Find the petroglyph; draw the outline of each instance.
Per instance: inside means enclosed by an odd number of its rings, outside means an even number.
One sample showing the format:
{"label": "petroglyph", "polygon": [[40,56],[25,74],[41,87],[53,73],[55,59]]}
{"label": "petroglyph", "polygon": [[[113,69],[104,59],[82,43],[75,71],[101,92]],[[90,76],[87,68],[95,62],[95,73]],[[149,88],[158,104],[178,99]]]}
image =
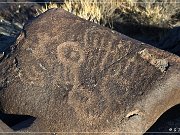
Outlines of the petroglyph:
{"label": "petroglyph", "polygon": [[[113,78],[121,75],[126,69],[128,73],[131,64],[135,65],[139,64],[134,62],[136,58],[132,57],[123,65],[121,65],[121,60],[126,60],[126,56],[130,54],[134,49],[129,41],[126,48],[123,47],[123,40],[121,41],[117,40],[115,36],[111,35],[110,39],[107,39],[106,30],[96,30],[88,29],[85,33],[83,37],[84,41],[84,45],[77,42],[65,42],[57,46],[57,57],[59,62],[62,63],[63,76],[64,82],[73,85],[72,91],[69,91],[68,98],[68,103],[75,111],[78,118],[87,122],[87,121],[96,122],[103,119],[107,114],[108,110],[106,110],[107,105],[111,108],[112,101],[106,100],[113,96],[117,103],[121,104],[121,102],[124,98],[121,97],[127,94],[127,90],[130,86],[130,82],[126,78],[122,78],[118,80],[122,84],[115,83],[111,83],[114,81]],[[128,84],[127,89],[124,89],[123,86],[124,84]],[[113,87],[114,91],[111,91],[111,87]],[[100,94],[102,96],[96,96]],[[88,110],[93,110],[92,112]],[[86,52],[83,51],[86,50]]]}
{"label": "petroglyph", "polygon": [[[94,30],[94,28],[92,28],[86,30],[83,39],[84,39],[84,43],[87,48],[89,48],[85,50],[89,50],[87,54],[86,61],[86,63],[82,63],[82,64],[80,67],[80,71],[79,76],[82,84],[86,85],[88,87],[94,87],[98,83],[97,80],[96,76],[102,73],[102,75],[99,79],[105,76],[104,72],[107,72],[104,70],[106,70],[115,63],[126,56],[131,49],[133,49],[132,44],[130,43],[128,43],[126,48],[123,47],[123,43],[121,41],[117,40],[117,37],[113,35],[107,35],[107,31],[105,30]],[[118,70],[117,72],[119,72],[119,69],[120,68],[115,69]]]}
{"label": "petroglyph", "polygon": [[[57,9],[53,9],[36,18],[29,25],[25,26],[26,36],[10,56],[7,59],[1,54],[0,73],[0,100],[2,110],[9,114],[17,114],[34,116],[47,127],[47,132],[53,131],[62,132],[131,132],[134,128],[134,132],[144,132],[151,126],[164,111],[179,103],[179,71],[179,58],[166,52],[163,53],[159,50],[127,37],[121,34],[113,33],[107,29],[79,18],[63,10]],[[159,69],[155,66],[161,58],[166,58],[171,66],[164,75]],[[15,68],[13,61],[16,57],[18,61],[17,66],[19,70],[15,72]],[[145,55],[137,53],[148,47],[148,53]],[[136,107],[145,114],[142,118],[140,112],[136,111]],[[137,124],[142,126],[143,130],[137,130]],[[161,61],[159,65],[164,65],[163,62],[167,65],[165,61]],[[157,110],[155,115],[151,115],[154,110]],[[43,125],[41,128],[44,133],[45,128]],[[37,130],[28,129],[31,132]],[[152,61],[153,58],[158,61]],[[162,107],[162,102],[165,102]]]}
{"label": "petroglyph", "polygon": [[26,70],[20,70],[19,74],[20,72],[21,75],[21,79],[23,76],[23,79],[27,80],[28,83],[33,84],[37,86],[42,86],[43,88],[44,84],[44,78],[43,80],[44,76],[43,72],[40,72],[40,70],[38,70],[37,66],[33,65],[30,67],[28,67],[27,65]]}
{"label": "petroglyph", "polygon": [[92,124],[97,123],[98,125],[98,121],[100,121],[104,116],[108,114],[108,109],[107,109],[109,105],[107,99],[105,99],[103,95],[100,92],[96,91],[91,91],[80,86],[81,87],[75,88],[73,89],[75,90],[70,91],[69,94],[68,104],[72,106],[75,110],[76,114],[77,114],[78,118],[89,123],[89,122]]}
{"label": "petroglyph", "polygon": [[[91,59],[94,64],[92,65],[97,66],[98,63],[99,68],[100,66],[101,71],[110,60],[112,62],[119,58],[119,51],[116,45],[114,44],[119,41],[117,41],[117,37],[113,35],[107,35],[107,30],[98,30],[94,28],[90,28],[92,29],[87,29],[83,37],[85,46],[90,47],[92,50],[93,48],[93,53],[97,53],[95,55],[91,55],[93,56],[89,58],[88,59],[91,64]],[[107,38],[108,36],[108,40]],[[97,58],[94,58],[95,57]],[[92,59],[93,58],[95,59]]]}
{"label": "petroglyph", "polygon": [[59,61],[60,61],[64,64],[67,65],[78,66],[84,61],[84,53],[82,49],[77,42],[71,42],[67,41],[69,42],[65,42],[61,44],[57,47],[57,53]]}
{"label": "petroglyph", "polygon": [[84,61],[85,57],[84,52],[80,46],[77,42],[68,42],[70,41],[60,44],[57,48],[57,55],[58,61],[62,63],[63,65],[64,72],[63,74],[65,82],[70,83],[74,85],[78,85],[79,84],[78,77],[79,68],[82,62]]}
{"label": "petroglyph", "polygon": [[[106,97],[108,96],[104,93],[106,96],[99,94],[96,88],[97,84],[96,75],[109,64],[116,61],[119,57],[118,53],[118,48],[113,43],[116,37],[112,37],[111,40],[105,43],[107,39],[101,37],[107,31],[95,31],[87,30],[84,37],[85,42],[85,47],[81,47],[80,43],[74,42],[65,42],[61,44],[57,47],[57,56],[58,60],[63,66],[63,76],[65,82],[73,85],[73,89],[69,92],[68,97],[68,104],[73,107],[79,119],[87,121],[87,122],[90,121],[93,123],[102,119],[107,113],[106,107],[108,106]],[[86,48],[86,54],[83,50],[83,48]],[[102,85],[100,83],[97,85]],[[87,120],[87,116],[89,119]]]}
{"label": "petroglyph", "polygon": [[[49,38],[47,33],[38,33],[37,38],[36,40],[36,38],[31,40],[32,44],[32,45],[27,48],[26,47],[27,53],[32,53],[35,58],[42,58],[40,59],[46,58],[46,53],[47,51],[45,46],[46,46],[48,42],[47,39]],[[38,40],[39,36],[40,38],[42,35],[44,40]],[[38,43],[38,45],[33,43],[36,42]],[[23,45],[22,47],[24,47]]]}

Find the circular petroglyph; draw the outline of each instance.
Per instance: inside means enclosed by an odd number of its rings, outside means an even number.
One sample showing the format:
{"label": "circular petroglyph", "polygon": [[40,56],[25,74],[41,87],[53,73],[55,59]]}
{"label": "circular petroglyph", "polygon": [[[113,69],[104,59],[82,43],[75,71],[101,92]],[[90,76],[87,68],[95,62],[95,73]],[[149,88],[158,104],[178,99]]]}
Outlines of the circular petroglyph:
{"label": "circular petroglyph", "polygon": [[108,104],[107,99],[105,99],[103,95],[94,91],[90,91],[82,87],[79,87],[69,92],[68,99],[68,104],[72,107],[73,107],[76,113],[77,117],[81,120],[85,121],[92,124],[95,123],[96,123],[104,117],[107,113],[108,109]]}
{"label": "circular petroglyph", "polygon": [[70,65],[68,64],[78,65],[84,61],[84,52],[81,48],[77,42],[73,42],[67,41],[69,42],[65,42],[61,44],[57,47],[57,52],[58,60],[62,62],[64,64]]}

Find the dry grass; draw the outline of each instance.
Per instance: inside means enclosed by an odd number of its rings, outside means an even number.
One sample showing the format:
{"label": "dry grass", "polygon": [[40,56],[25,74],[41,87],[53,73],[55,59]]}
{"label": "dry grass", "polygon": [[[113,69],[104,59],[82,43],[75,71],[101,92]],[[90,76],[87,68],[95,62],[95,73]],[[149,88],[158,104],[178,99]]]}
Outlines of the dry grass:
{"label": "dry grass", "polygon": [[37,16],[49,10],[49,9],[58,8],[60,7],[59,4],[53,3],[49,2],[51,3],[45,4],[45,6],[40,7],[42,8],[36,9],[36,13],[37,11],[36,15]]}
{"label": "dry grass", "polygon": [[37,11],[37,15],[38,15],[45,12],[46,11],[53,8],[62,8],[80,17],[102,25],[104,25],[111,22],[111,18],[112,18],[114,14],[113,14],[116,8],[117,8],[117,3],[120,1],[114,0],[106,0],[99,2],[99,0],[73,0],[75,1],[69,0],[65,0],[63,5],[52,3],[45,4],[45,6],[38,10]]}
{"label": "dry grass", "polygon": [[167,0],[159,2],[158,0],[150,0],[148,1],[142,0],[94,0],[65,0],[63,5],[53,3],[45,4],[46,5],[37,11],[38,15],[52,8],[62,8],[80,17],[102,25],[104,26],[108,24],[112,29],[113,27],[113,23],[118,17],[125,16],[131,16],[129,21],[134,21],[137,23],[145,25],[152,25],[159,26],[163,24],[161,23],[165,23],[167,24],[170,19],[170,18],[173,13],[172,10],[169,14],[168,8],[171,7],[176,4],[175,1],[171,0]]}
{"label": "dry grass", "polygon": [[176,8],[178,8],[178,4],[177,1],[173,0],[149,0],[147,1],[143,0],[143,2],[141,3],[134,3],[132,7],[131,6],[131,10],[133,10],[136,15],[141,17],[143,19],[136,20],[138,21],[142,24],[144,24],[150,26],[160,26],[160,28],[164,24],[171,25],[167,23],[170,23],[171,17],[176,12]]}
{"label": "dry grass", "polygon": [[[64,0],[63,4],[52,3],[48,3],[43,6],[36,4],[31,10],[31,6],[27,5],[25,6],[16,4],[12,4],[9,9],[0,12],[0,34],[5,35],[11,35],[15,33],[21,29],[28,20],[33,16],[37,16],[52,8],[62,8],[80,17],[98,24],[112,28],[114,23],[114,22],[127,23],[150,26],[169,27],[173,25],[177,26],[178,18],[171,19],[172,16],[179,16],[180,12],[180,8],[179,7],[179,11],[176,10],[177,6],[177,2],[174,0],[163,0],[159,2],[161,0],[147,0],[149,1],[141,0],[127,0]],[[180,7],[180,2],[178,6]]]}
{"label": "dry grass", "polygon": [[65,0],[65,2],[63,6],[62,4],[62,8],[70,12],[71,12],[76,15],[87,20],[89,20],[96,23],[103,25],[103,26],[107,24],[107,23],[111,25],[112,27],[112,22],[115,14],[114,13],[114,12],[121,3],[121,1],[119,0],[104,0],[100,2],[98,1],[100,0],[81,0],[77,0],[72,2],[69,0]]}

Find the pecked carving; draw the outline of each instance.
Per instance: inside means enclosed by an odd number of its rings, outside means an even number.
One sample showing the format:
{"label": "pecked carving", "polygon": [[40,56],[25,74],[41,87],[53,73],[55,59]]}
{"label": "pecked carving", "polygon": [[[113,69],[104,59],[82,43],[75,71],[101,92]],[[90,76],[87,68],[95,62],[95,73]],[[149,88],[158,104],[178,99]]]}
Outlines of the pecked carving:
{"label": "pecked carving", "polygon": [[[52,9],[34,20],[28,25],[25,28],[27,34],[22,45],[18,47],[8,59],[3,59],[0,64],[1,73],[0,82],[0,99],[2,106],[2,110],[9,114],[13,114],[30,115],[35,117],[48,127],[46,131],[65,132],[89,132],[114,132],[118,133],[124,131],[132,132],[132,128],[129,128],[129,123],[126,121],[134,122],[134,131],[138,131],[136,127],[138,124],[143,126],[141,132],[148,129],[166,109],[180,102],[179,99],[179,58],[146,45],[117,33],[113,33],[107,29],[92,23],[83,20],[72,15],[62,10],[54,10]],[[132,115],[138,112],[129,113],[137,108],[146,114],[142,120],[147,125],[142,125],[140,121],[132,121]],[[18,58],[18,71],[13,71],[15,70],[13,62],[14,58]],[[148,49],[148,53],[139,53],[146,48]],[[160,69],[165,68],[166,73],[162,73]],[[150,115],[157,109],[155,116]],[[30,133],[37,130],[29,129]],[[45,127],[42,127],[42,131],[44,132]],[[57,25],[60,21],[62,25]],[[167,59],[168,63],[165,61],[162,59]],[[5,56],[1,55],[1,59]]]}
{"label": "pecked carving", "polygon": [[69,92],[68,100],[68,104],[72,107],[73,107],[75,111],[77,116],[79,119],[84,121],[88,123],[95,124],[95,123],[98,124],[98,121],[102,120],[106,115],[108,115],[109,110],[108,112],[109,101],[99,92],[101,91],[93,91],[83,88],[83,86],[82,86],[75,88]]}
{"label": "pecked carving", "polygon": [[84,54],[83,50],[82,50],[77,42],[73,42],[67,41],[69,42],[65,42],[61,44],[57,47],[57,52],[58,60],[62,62],[63,64],[67,65],[69,64],[75,66],[75,65],[77,66],[83,62],[84,60],[84,56],[85,58]]}

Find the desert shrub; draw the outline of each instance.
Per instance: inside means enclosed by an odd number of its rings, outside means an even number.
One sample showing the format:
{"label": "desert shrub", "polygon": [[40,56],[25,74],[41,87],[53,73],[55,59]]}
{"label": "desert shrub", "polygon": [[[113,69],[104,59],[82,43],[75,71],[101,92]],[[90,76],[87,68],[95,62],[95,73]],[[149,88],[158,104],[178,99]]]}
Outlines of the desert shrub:
{"label": "desert shrub", "polygon": [[49,2],[51,3],[45,3],[45,5],[40,8],[37,8],[36,11],[36,16],[37,16],[45,12],[50,9],[57,8],[61,7],[60,6],[60,5],[55,3]]}

